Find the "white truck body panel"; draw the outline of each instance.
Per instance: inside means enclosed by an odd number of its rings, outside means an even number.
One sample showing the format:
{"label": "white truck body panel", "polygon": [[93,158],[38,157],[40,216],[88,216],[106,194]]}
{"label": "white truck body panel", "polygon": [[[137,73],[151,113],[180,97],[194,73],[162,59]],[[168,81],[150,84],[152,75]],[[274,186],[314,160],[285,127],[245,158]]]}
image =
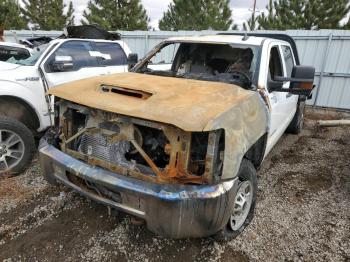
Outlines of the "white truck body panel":
{"label": "white truck body panel", "polygon": [[[267,155],[283,134],[292,120],[296,111],[298,100],[298,95],[290,95],[289,93],[277,92],[272,92],[270,93],[267,89],[268,74],[268,70],[265,70],[269,67],[270,57],[270,52],[272,47],[277,46],[280,52],[280,45],[282,44],[290,47],[289,43],[280,40],[266,39],[263,45],[260,64],[260,68],[258,84],[259,87],[263,87],[266,90],[271,108],[270,119],[270,128],[265,152],[265,156]],[[283,67],[283,75],[286,76],[286,68],[283,57],[281,59]],[[289,88],[289,81],[282,86],[285,88]],[[294,63],[295,65],[295,60],[293,57]]]}
{"label": "white truck body panel", "polygon": [[122,41],[91,40],[87,39],[58,39],[50,42],[49,45],[37,61],[33,66],[28,66],[4,62],[0,62],[0,96],[12,96],[23,100],[33,108],[37,114],[40,122],[40,126],[37,131],[43,131],[53,124],[48,111],[48,105],[46,101],[44,83],[40,71],[43,73],[45,80],[48,85],[48,88],[52,88],[58,85],[85,78],[108,74],[128,72],[128,64],[118,65],[101,66],[91,67],[83,67],[76,71],[56,72],[48,72],[45,68],[45,66],[51,56],[66,42],[79,41],[84,41],[92,43],[104,43],[119,44],[126,56],[127,57],[131,52],[128,46]]}

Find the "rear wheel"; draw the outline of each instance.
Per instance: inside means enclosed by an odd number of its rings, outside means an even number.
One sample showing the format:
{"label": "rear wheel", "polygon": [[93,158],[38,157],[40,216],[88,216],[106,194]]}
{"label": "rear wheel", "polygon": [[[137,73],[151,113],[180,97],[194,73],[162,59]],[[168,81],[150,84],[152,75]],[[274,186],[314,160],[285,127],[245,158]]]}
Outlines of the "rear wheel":
{"label": "rear wheel", "polygon": [[6,117],[0,117],[0,174],[6,173],[7,174],[17,174],[23,171],[27,166],[30,162],[34,154],[35,144],[32,132],[22,123],[12,118]]}
{"label": "rear wheel", "polygon": [[232,204],[233,206],[232,213],[230,217],[228,222],[224,228],[218,232],[213,236],[217,240],[230,240],[238,236],[249,224],[253,218],[254,214],[256,200],[257,184],[257,177],[255,168],[253,164],[247,159],[243,159],[238,174],[239,183],[238,188],[236,195]]}
{"label": "rear wheel", "polygon": [[302,131],[304,119],[305,101],[299,101],[298,103],[296,112],[293,119],[288,127],[286,131],[288,133],[294,134],[298,134]]}

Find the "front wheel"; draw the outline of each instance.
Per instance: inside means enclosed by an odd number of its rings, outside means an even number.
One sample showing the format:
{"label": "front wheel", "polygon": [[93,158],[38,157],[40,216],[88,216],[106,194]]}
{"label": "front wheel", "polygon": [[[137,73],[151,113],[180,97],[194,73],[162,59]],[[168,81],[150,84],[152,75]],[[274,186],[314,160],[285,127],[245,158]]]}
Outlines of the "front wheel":
{"label": "front wheel", "polygon": [[236,195],[232,204],[233,205],[232,212],[228,222],[224,228],[218,232],[213,236],[217,240],[230,240],[238,236],[249,224],[253,219],[256,201],[257,189],[257,177],[255,168],[253,164],[247,159],[243,159],[238,173],[238,177],[239,181],[238,188]]}
{"label": "front wheel", "polygon": [[35,147],[35,143],[32,132],[23,124],[17,120],[9,117],[2,117],[1,115],[0,120],[0,174],[17,174],[23,171],[27,166],[30,162],[33,156]]}

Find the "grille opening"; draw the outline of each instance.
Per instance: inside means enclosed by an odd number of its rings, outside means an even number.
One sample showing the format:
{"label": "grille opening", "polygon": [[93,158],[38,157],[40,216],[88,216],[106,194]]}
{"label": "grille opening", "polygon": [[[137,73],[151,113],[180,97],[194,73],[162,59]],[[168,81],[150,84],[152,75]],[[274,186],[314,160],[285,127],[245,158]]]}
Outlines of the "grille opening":
{"label": "grille opening", "polygon": [[63,131],[66,137],[69,138],[78,132],[80,129],[85,127],[87,119],[87,115],[84,114],[75,109],[70,108],[63,114],[65,118],[66,123],[63,127]]}
{"label": "grille opening", "polygon": [[[165,145],[169,143],[169,141],[161,130],[139,125],[135,125],[140,131],[142,143],[141,147],[159,168],[165,168],[169,163],[170,157],[165,152]],[[127,153],[125,156],[128,161],[132,161],[133,159],[137,163],[144,166],[148,167],[147,163],[141,155],[140,153],[134,151],[134,147],[132,145],[131,148],[130,153]]]}
{"label": "grille opening", "polygon": [[148,99],[151,95],[152,97],[152,93],[147,92],[138,90],[128,89],[119,87],[103,86],[102,85],[101,90],[104,92],[109,92],[125,96],[127,96],[140,99]]}
{"label": "grille opening", "polygon": [[[71,142],[68,148],[88,156],[94,157],[107,163],[113,163],[122,167],[131,169],[136,166],[143,174],[153,174],[153,173],[148,164],[142,156],[129,141],[126,140],[110,143],[108,134],[89,132],[91,131],[86,131]],[[153,128],[140,125],[135,125],[134,136],[136,140],[141,147],[159,168],[165,168],[169,163],[170,157],[165,152],[165,147],[169,142],[163,131]],[[86,115],[83,114],[74,109],[68,109],[65,113],[67,119],[66,126],[70,131],[69,133],[73,135],[86,125]],[[120,128],[116,122],[110,121],[104,121],[97,124],[100,129],[107,130],[117,134],[120,132]]]}

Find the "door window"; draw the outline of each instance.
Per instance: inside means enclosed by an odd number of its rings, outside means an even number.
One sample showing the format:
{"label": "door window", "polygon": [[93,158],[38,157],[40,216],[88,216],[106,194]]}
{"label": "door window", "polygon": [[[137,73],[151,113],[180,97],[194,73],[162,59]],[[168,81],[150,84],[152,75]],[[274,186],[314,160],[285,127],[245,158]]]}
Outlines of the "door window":
{"label": "door window", "polygon": [[288,46],[281,46],[282,51],[285,63],[286,69],[287,77],[291,77],[292,71],[294,65],[293,54],[290,47]]}
{"label": "door window", "polygon": [[71,71],[76,71],[82,68],[89,67],[98,67],[97,57],[92,55],[94,50],[92,48],[90,42],[86,41],[70,41],[62,44],[54,53],[48,60],[45,66],[46,72],[52,72],[49,65],[54,61],[56,56],[68,56],[72,57],[73,67]]}
{"label": "door window", "polygon": [[282,63],[279,51],[278,46],[274,46],[271,48],[270,55],[268,71],[268,75],[267,79],[270,80],[274,80],[276,76],[283,76],[283,70]]}
{"label": "door window", "polygon": [[126,65],[127,63],[127,58],[125,53],[121,46],[117,43],[99,42],[95,42],[94,44],[95,54],[100,65],[107,66],[111,66]]}
{"label": "door window", "polygon": [[283,71],[281,59],[279,53],[278,48],[279,47],[276,46],[272,47],[270,52],[269,67],[269,79],[274,80],[275,77],[278,76],[283,76]]}

